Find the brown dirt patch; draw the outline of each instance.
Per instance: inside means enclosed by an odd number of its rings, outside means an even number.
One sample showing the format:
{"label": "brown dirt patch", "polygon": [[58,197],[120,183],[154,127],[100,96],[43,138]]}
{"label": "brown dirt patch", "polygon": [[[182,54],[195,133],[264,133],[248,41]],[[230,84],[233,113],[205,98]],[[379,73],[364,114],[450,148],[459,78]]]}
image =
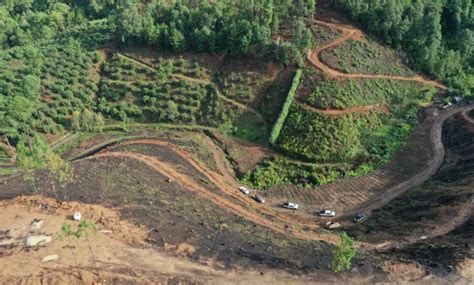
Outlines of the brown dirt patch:
{"label": "brown dirt patch", "polygon": [[474,259],[468,258],[465,259],[465,260],[457,265],[456,268],[460,275],[467,280],[474,280]]}
{"label": "brown dirt patch", "polygon": [[388,274],[390,279],[398,281],[413,281],[418,280],[422,278],[427,275],[426,271],[420,264],[414,263],[408,263],[388,262],[384,262],[382,267],[384,271]]}
{"label": "brown dirt patch", "polygon": [[[70,202],[70,207],[55,208],[56,204],[53,200],[37,196],[32,196],[0,201],[1,215],[0,232],[6,233],[13,242],[8,244],[5,235],[1,234],[0,284],[94,284],[98,283],[118,284],[281,284],[283,280],[290,281],[295,284],[311,284],[309,277],[291,275],[284,272],[265,269],[246,269],[244,275],[242,269],[224,270],[209,266],[208,261],[195,262],[163,253],[144,242],[147,232],[142,228],[120,219],[120,212],[116,210],[77,202]],[[64,223],[76,224],[68,218],[75,211],[81,211],[85,219],[96,222],[98,231],[90,231],[88,237],[60,237],[60,227]],[[53,242],[44,246],[25,250],[22,242],[26,235],[39,233],[53,236]],[[179,255],[193,255],[198,249],[193,245],[184,242],[174,245],[168,245],[166,249]],[[35,218],[44,220],[43,227],[37,231],[30,231],[30,224]],[[52,254],[59,254],[59,260],[45,263],[41,262],[42,258]]]}
{"label": "brown dirt patch", "polygon": [[269,155],[269,150],[265,148],[258,144],[255,144],[238,139],[228,137],[214,132],[213,136],[217,142],[223,149],[231,163],[238,176],[242,175],[251,169],[263,159]]}

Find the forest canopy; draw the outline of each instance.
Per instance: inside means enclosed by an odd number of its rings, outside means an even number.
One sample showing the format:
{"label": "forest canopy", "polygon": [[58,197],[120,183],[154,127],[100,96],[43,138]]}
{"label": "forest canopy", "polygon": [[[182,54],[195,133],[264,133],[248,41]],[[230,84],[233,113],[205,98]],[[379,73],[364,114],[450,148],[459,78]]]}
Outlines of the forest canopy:
{"label": "forest canopy", "polygon": [[347,11],[370,32],[374,34],[387,43],[396,48],[403,49],[410,57],[412,65],[419,70],[448,83],[452,88],[461,89],[465,95],[474,94],[474,6],[472,0],[406,0],[402,1],[384,0],[378,1],[356,0],[336,0],[337,5]]}

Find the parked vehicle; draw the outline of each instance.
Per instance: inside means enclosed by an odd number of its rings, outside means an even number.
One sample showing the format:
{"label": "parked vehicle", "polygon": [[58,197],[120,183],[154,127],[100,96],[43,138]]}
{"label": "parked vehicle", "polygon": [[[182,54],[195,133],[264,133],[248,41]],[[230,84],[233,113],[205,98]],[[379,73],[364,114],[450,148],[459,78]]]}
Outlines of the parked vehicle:
{"label": "parked vehicle", "polygon": [[452,105],[452,103],[450,102],[446,103],[445,103],[441,105],[442,110],[443,109],[447,109],[451,107]]}
{"label": "parked vehicle", "polygon": [[246,187],[242,186],[238,188],[240,189],[239,190],[246,195],[248,195],[250,192]]}
{"label": "parked vehicle", "polygon": [[362,212],[358,213],[357,213],[353,220],[354,223],[358,223],[366,219],[366,214]]}
{"label": "parked vehicle", "polygon": [[325,217],[335,217],[336,215],[335,211],[324,209],[326,210],[321,210],[319,214],[320,216]]}
{"label": "parked vehicle", "polygon": [[283,204],[283,208],[291,209],[293,210],[297,210],[299,207],[300,206],[296,203],[291,202],[287,202]]}
{"label": "parked vehicle", "polygon": [[259,203],[263,203],[265,202],[265,198],[263,196],[255,194],[253,197],[255,201],[257,201]]}
{"label": "parked vehicle", "polygon": [[330,221],[325,224],[325,228],[330,230],[338,228],[341,226],[338,222],[332,221]]}

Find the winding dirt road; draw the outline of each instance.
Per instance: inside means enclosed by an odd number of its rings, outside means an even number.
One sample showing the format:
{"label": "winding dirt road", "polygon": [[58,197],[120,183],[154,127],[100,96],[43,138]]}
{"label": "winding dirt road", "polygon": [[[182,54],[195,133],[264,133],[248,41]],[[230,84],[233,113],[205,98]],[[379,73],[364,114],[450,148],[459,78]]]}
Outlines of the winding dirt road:
{"label": "winding dirt road", "polygon": [[341,36],[335,40],[327,44],[321,46],[309,52],[307,56],[308,59],[311,63],[324,72],[330,77],[353,78],[374,78],[395,80],[417,82],[424,84],[431,85],[443,90],[447,90],[446,86],[436,81],[426,79],[420,76],[408,77],[377,74],[362,74],[358,73],[354,74],[347,74],[333,68],[324,63],[321,59],[321,55],[325,50],[332,49],[351,39],[357,39],[363,36],[360,30],[350,27],[318,20],[314,20],[315,23],[341,32]]}
{"label": "winding dirt road", "polygon": [[430,135],[431,147],[433,151],[433,154],[430,160],[426,163],[426,167],[419,173],[414,173],[414,175],[408,179],[390,188],[384,190],[382,194],[372,199],[345,213],[344,216],[352,216],[358,212],[367,212],[369,213],[373,210],[381,207],[411,188],[425,181],[435,174],[443,162],[445,153],[444,146],[442,140],[442,128],[443,124],[447,119],[456,114],[461,113],[467,110],[471,110],[474,106],[470,105],[471,106],[457,106],[447,110],[438,115],[431,126]]}
{"label": "winding dirt road", "polygon": [[[213,155],[220,173],[212,170],[196,159],[187,151],[172,143],[151,138],[133,139],[117,144],[113,144],[99,153],[85,158],[86,159],[105,157],[125,157],[137,160],[148,165],[153,169],[171,178],[187,189],[194,191],[218,205],[246,219],[281,233],[289,233],[298,238],[309,240],[315,240],[324,241],[331,244],[338,244],[340,238],[334,235],[318,232],[320,221],[308,216],[277,211],[265,205],[255,203],[250,197],[243,195],[237,190],[240,184],[235,177],[226,161],[224,154],[209,138],[204,139],[204,142]],[[448,118],[457,113],[472,109],[474,105],[454,107],[443,112],[435,119],[430,130],[430,138],[433,150],[433,155],[423,171],[400,183],[391,188],[385,190],[380,194],[355,209],[343,213],[344,216],[350,216],[359,211],[369,212],[374,209],[379,208],[409,189],[425,181],[435,173],[443,161],[444,155],[444,149],[441,139],[441,131],[444,121]],[[210,191],[197,180],[181,172],[180,168],[151,156],[132,152],[114,151],[114,147],[132,144],[143,144],[154,145],[167,148],[185,159],[193,168],[206,177],[211,184],[217,187],[221,194]],[[384,249],[416,242],[419,238],[415,236],[405,238],[404,242],[394,241],[388,241],[380,243],[372,243],[356,242],[355,247],[366,249]],[[447,233],[469,217],[471,206],[469,205],[455,218],[456,222],[448,225],[441,224],[428,234],[429,238]],[[294,225],[297,227],[290,227],[286,225]],[[302,231],[298,228],[307,228]]]}

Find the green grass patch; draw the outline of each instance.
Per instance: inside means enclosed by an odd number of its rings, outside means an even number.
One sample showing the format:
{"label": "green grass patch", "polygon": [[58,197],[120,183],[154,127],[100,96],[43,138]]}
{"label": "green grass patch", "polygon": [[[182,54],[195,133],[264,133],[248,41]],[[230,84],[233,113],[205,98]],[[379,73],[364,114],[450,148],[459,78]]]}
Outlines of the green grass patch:
{"label": "green grass patch", "polygon": [[415,82],[411,82],[383,79],[355,79],[333,80],[326,77],[322,72],[311,67],[304,69],[301,87],[298,91],[298,98],[311,106],[324,109],[328,108],[343,109],[356,106],[361,106],[386,103],[392,105],[406,104],[413,101],[422,102],[430,101],[436,90],[435,88],[423,85]]}
{"label": "green grass patch", "polygon": [[60,231],[60,237],[62,238],[68,236],[75,236],[76,238],[80,238],[86,236],[92,230],[96,230],[96,226],[95,223],[85,220],[81,220],[76,230],[74,230],[72,225],[67,223],[63,223],[63,224]]}
{"label": "green grass patch", "polygon": [[414,72],[410,70],[408,66],[403,63],[407,61],[403,55],[393,49],[380,45],[375,40],[367,39],[369,40],[359,41],[352,40],[346,41],[334,49],[323,52],[321,58],[323,62],[334,68],[342,71],[346,73],[378,74],[407,76],[415,76]]}

